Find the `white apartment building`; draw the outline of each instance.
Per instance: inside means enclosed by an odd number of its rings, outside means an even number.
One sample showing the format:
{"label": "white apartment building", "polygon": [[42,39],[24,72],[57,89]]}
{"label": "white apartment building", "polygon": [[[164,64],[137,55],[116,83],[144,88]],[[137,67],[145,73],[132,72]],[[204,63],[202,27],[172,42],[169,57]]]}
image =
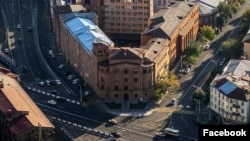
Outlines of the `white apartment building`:
{"label": "white apartment building", "polygon": [[210,86],[210,108],[220,116],[224,124],[249,124],[250,122],[250,61],[244,60],[239,60],[231,59],[225,67],[222,74],[218,74],[211,83]]}

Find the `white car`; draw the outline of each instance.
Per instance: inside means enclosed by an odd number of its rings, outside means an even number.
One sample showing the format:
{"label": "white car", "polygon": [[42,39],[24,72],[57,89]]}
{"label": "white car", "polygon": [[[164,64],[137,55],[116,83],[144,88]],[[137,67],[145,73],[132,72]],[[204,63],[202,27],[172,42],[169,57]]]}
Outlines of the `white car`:
{"label": "white car", "polygon": [[17,24],[16,28],[19,29],[21,29],[21,25],[19,24]]}
{"label": "white car", "polygon": [[207,50],[211,47],[210,46],[208,43],[207,45],[205,45],[204,49]]}
{"label": "white car", "polygon": [[48,100],[48,104],[55,105],[56,105],[56,101],[54,100]]}
{"label": "white car", "polygon": [[5,48],[4,51],[5,53],[9,53],[10,49],[9,51],[9,48]]}
{"label": "white car", "polygon": [[69,75],[67,79],[71,80],[75,78],[76,76],[72,74],[73,75]]}
{"label": "white car", "polygon": [[84,95],[87,96],[89,95],[89,91],[85,91]]}
{"label": "white car", "polygon": [[77,78],[73,80],[72,79],[72,84],[78,84],[79,83],[79,79]]}
{"label": "white car", "polygon": [[61,85],[63,83],[58,79],[55,80],[55,81],[57,85]]}
{"label": "white car", "polygon": [[61,64],[57,67],[60,69],[64,68],[66,66],[63,64]]}
{"label": "white car", "polygon": [[117,124],[117,121],[114,119],[110,119],[108,122],[112,124]]}

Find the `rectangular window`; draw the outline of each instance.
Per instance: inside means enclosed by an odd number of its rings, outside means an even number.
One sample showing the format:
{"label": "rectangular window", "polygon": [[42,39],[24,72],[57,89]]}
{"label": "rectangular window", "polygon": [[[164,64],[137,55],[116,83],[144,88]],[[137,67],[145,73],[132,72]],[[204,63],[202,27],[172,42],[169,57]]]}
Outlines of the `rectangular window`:
{"label": "rectangular window", "polygon": [[138,82],[138,79],[136,78],[134,78],[134,82]]}
{"label": "rectangular window", "polygon": [[124,78],[124,82],[128,82],[128,78]]}
{"label": "rectangular window", "polygon": [[115,90],[118,90],[118,85],[115,85]]}
{"label": "rectangular window", "polygon": [[124,88],[124,90],[128,90],[128,85],[125,85]]}

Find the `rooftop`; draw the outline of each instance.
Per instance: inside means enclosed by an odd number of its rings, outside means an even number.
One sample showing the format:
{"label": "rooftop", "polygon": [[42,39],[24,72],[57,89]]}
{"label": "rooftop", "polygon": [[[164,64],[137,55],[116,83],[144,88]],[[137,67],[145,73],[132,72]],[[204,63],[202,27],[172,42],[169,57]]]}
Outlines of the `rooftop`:
{"label": "rooftop", "polygon": [[16,114],[18,113],[22,115],[24,115],[19,118],[15,119],[9,124],[10,130],[11,130],[13,134],[17,134],[27,130],[33,127],[37,127],[39,122],[41,125],[41,127],[46,127],[55,128],[36,104],[28,95],[26,92],[20,85],[16,79],[16,75],[6,70],[7,69],[0,68],[1,84],[1,86],[3,86],[0,90],[0,109],[5,115],[12,114]]}
{"label": "rooftop", "polygon": [[247,33],[243,39],[242,42],[249,43],[250,43],[250,27]]}
{"label": "rooftop", "polygon": [[89,55],[92,56],[93,54],[92,50],[93,48],[93,43],[101,43],[108,46],[112,46],[114,45],[113,41],[110,40],[98,26],[93,23],[93,21],[87,18],[83,18],[78,15],[71,13],[75,16],[72,18],[67,20],[66,19],[64,24],[66,28],[72,35],[82,46]]}
{"label": "rooftop", "polygon": [[230,98],[246,101],[250,99],[248,98],[247,98],[250,93],[250,61],[248,60],[239,60],[231,59],[228,63],[226,67],[225,66],[224,71],[222,74],[218,74],[211,83],[211,85],[212,85],[219,90],[225,95]]}
{"label": "rooftop", "polygon": [[195,2],[180,2],[176,1],[176,2],[168,7],[166,7],[161,9],[150,19],[152,23],[150,25],[142,34],[154,36],[156,38],[170,38],[172,34],[183,20],[183,18],[185,18],[193,8],[193,6],[197,3]]}

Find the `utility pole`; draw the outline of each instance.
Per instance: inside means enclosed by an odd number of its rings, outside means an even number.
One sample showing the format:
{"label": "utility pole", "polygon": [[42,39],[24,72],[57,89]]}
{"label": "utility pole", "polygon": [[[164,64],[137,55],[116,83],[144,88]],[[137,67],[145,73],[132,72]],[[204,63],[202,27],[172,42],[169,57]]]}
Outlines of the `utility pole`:
{"label": "utility pole", "polygon": [[38,123],[38,141],[42,141],[42,136],[41,125],[42,124]]}

